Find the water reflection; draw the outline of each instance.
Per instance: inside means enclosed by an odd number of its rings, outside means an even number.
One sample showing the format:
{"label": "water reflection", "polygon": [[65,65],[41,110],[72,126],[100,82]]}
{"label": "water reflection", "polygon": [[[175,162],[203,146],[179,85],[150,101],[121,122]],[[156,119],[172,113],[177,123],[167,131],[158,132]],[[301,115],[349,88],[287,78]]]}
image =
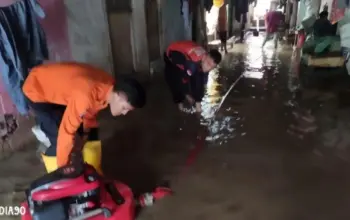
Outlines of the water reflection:
{"label": "water reflection", "polygon": [[245,78],[260,79],[262,79],[264,75],[262,72],[256,72],[246,71],[243,73]]}
{"label": "water reflection", "polygon": [[216,110],[221,100],[220,89],[221,84],[218,82],[219,78],[219,71],[220,70],[216,69],[209,73],[207,88],[207,93],[203,99],[202,104],[202,114],[203,120],[208,120],[213,118]]}
{"label": "water reflection", "polygon": [[[208,135],[206,138],[207,141],[215,141],[217,140],[224,141],[235,136],[235,122],[233,116],[223,116],[227,114],[221,115],[216,115],[216,110],[217,112],[219,106],[222,99],[222,90],[223,90],[222,86],[228,78],[223,77],[219,77],[219,70],[217,69],[210,72],[208,80],[208,86],[207,93],[203,100],[202,105],[202,114],[201,125],[207,127],[208,131]],[[229,111],[232,109],[227,109],[225,110]]]}
{"label": "water reflection", "polygon": [[[209,74],[208,87],[208,91],[202,102],[203,109],[201,125],[207,127],[208,134],[205,140],[219,144],[225,143],[229,139],[234,138],[238,136],[242,137],[248,135],[244,129],[244,118],[235,108],[234,104],[229,105],[233,99],[249,90],[248,93],[249,97],[265,99],[265,95],[260,92],[266,90],[271,90],[275,84],[278,73],[279,74],[277,66],[280,62],[274,49],[261,49],[262,37],[252,37],[247,42],[240,52],[228,55],[223,63],[227,71],[215,70]],[[220,103],[226,96],[227,91],[240,75],[243,77],[238,86],[233,88],[221,107]],[[259,93],[254,94],[255,90]]]}
{"label": "water reflection", "polygon": [[236,128],[241,118],[238,114],[238,112],[234,112],[234,107],[229,107],[218,109],[223,98],[225,94],[223,85],[227,84],[228,78],[223,76],[219,76],[219,69],[216,69],[209,74],[208,85],[207,93],[203,100],[202,104],[203,110],[202,114],[201,125],[207,127],[208,133],[206,140],[210,142],[219,141],[219,144],[225,143],[229,139],[236,137]]}

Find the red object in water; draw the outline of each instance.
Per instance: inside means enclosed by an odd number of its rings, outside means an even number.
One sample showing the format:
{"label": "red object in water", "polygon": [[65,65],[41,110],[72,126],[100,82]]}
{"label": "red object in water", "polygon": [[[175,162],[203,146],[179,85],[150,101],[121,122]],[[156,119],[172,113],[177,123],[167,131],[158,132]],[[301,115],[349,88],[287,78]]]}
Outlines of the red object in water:
{"label": "red object in water", "polygon": [[207,132],[206,130],[200,130],[199,134],[197,137],[196,142],[194,148],[190,151],[185,163],[185,167],[186,169],[192,165],[196,160],[199,154],[203,149],[205,144],[205,139]]}
{"label": "red object in water", "polygon": [[153,205],[154,202],[167,196],[169,196],[173,194],[173,192],[170,188],[166,187],[158,187],[151,193],[146,193],[140,196],[139,201],[138,201],[141,207],[144,207]]}
{"label": "red object in water", "polygon": [[[82,175],[76,178],[69,178],[56,181],[44,185],[47,186],[42,189],[39,187],[35,189],[35,192],[31,192],[32,197],[32,201],[39,202],[55,201],[61,198],[72,197],[83,194],[88,191],[99,189],[100,204],[96,204],[91,201],[86,203],[87,207],[97,210],[101,210],[101,213],[88,218],[90,220],[103,220],[107,219],[112,220],[135,220],[135,208],[136,206],[132,190],[126,185],[120,182],[115,181],[113,182],[108,182],[109,186],[113,187],[118,193],[118,200],[123,199],[120,203],[116,202],[116,197],[106,186],[107,182],[101,179],[97,179],[93,181],[89,182],[84,179],[86,176]],[[27,201],[21,205],[26,209],[25,215],[22,216],[22,220],[33,220]],[[109,216],[106,216],[106,211]],[[89,211],[85,212],[89,214]]]}

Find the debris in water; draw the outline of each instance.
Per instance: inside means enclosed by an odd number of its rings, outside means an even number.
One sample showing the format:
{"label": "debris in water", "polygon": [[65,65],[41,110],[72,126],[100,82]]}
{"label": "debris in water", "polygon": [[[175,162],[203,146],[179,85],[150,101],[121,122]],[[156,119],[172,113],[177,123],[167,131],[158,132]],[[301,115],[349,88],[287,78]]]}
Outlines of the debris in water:
{"label": "debris in water", "polygon": [[206,141],[212,141],[216,140],[220,138],[220,135],[217,135],[213,136],[208,136],[206,137]]}
{"label": "debris in water", "polygon": [[309,123],[314,123],[315,121],[315,117],[311,115],[311,113],[307,111],[308,112],[300,113],[299,113],[295,111],[293,112],[292,113],[296,119],[301,119]]}
{"label": "debris in water", "polygon": [[290,125],[290,127],[289,125],[290,129],[298,131],[304,133],[311,133],[316,131],[318,127],[316,125],[300,126]]}
{"label": "debris in water", "polygon": [[242,135],[240,136],[244,136],[248,133],[244,132],[240,134]]}
{"label": "debris in water", "polygon": [[191,114],[195,113],[196,111],[194,107],[190,108],[184,108],[183,111],[184,113]]}
{"label": "debris in water", "polygon": [[294,101],[290,100],[286,102],[285,105],[291,107],[295,107],[296,105],[296,103]]}
{"label": "debris in water", "polygon": [[287,129],[287,133],[293,136],[295,136],[300,139],[303,139],[305,137],[303,135],[296,132],[290,129]]}

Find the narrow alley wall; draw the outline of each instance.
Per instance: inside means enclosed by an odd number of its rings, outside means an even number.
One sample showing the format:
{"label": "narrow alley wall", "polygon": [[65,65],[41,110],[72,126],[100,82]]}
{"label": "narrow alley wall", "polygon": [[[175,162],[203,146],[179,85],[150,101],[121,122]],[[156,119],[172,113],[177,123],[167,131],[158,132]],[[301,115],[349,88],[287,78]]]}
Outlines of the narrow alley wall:
{"label": "narrow alley wall", "polygon": [[[74,60],[89,63],[97,66],[109,72],[113,73],[112,62],[112,57],[107,16],[104,0],[65,0],[64,2],[66,9],[68,27],[68,34],[72,57]],[[65,17],[61,14],[60,18]]]}
{"label": "narrow alley wall", "polygon": [[162,27],[161,31],[162,43],[161,47],[163,51],[165,51],[168,45],[172,42],[186,39],[186,37],[183,18],[181,14],[181,4],[180,0],[162,0],[161,3],[161,13]]}
{"label": "narrow alley wall", "polygon": [[132,10],[131,26],[132,48],[133,52],[134,70],[138,72],[143,72],[149,70],[149,56],[148,49],[147,28],[145,11],[146,11],[145,5],[146,1],[144,0],[131,0],[133,11]]}
{"label": "narrow alley wall", "polygon": [[[71,60],[72,58],[71,49],[69,40],[68,35],[67,20],[66,13],[66,9],[63,1],[55,0],[38,0],[39,4],[41,5],[45,12],[46,16],[41,22],[42,26],[45,31],[48,45],[49,53],[50,60],[59,61]],[[59,17],[61,19],[56,19]]]}

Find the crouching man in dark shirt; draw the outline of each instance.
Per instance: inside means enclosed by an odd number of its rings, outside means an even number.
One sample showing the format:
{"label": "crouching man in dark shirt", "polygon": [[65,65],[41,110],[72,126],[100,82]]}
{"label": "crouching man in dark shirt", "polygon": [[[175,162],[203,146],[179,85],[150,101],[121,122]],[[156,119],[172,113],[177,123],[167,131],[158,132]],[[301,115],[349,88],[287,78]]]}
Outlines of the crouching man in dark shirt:
{"label": "crouching man in dark shirt", "polygon": [[201,112],[201,102],[204,95],[205,87],[207,83],[208,76],[208,72],[215,68],[221,61],[222,57],[219,51],[215,50],[211,50],[208,52],[202,47],[191,41],[179,41],[171,44],[168,48],[164,55],[165,65],[166,63],[165,72],[165,79],[170,88],[174,102],[177,104],[180,111],[184,111],[184,101],[188,102],[196,107],[196,112]]}

